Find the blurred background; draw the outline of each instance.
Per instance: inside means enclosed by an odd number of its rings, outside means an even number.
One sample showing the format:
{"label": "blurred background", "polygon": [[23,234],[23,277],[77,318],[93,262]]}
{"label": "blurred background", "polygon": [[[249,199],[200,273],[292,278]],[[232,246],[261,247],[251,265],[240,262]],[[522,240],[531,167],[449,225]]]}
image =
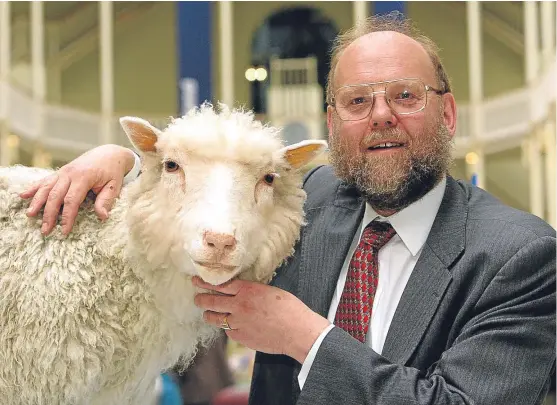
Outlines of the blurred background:
{"label": "blurred background", "polygon": [[[285,144],[310,138],[327,139],[324,94],[331,43],[336,34],[371,14],[399,10],[414,20],[420,30],[441,46],[441,56],[452,81],[458,108],[455,163],[450,174],[478,185],[511,206],[528,211],[556,226],[555,3],[551,1],[444,2],[412,1],[270,1],[260,2],[68,1],[0,1],[0,165],[20,164],[57,168],[91,148],[107,142],[130,146],[117,121],[123,115],[137,115],[162,128],[173,117],[206,100],[254,109],[260,120],[282,127]],[[206,396],[183,404],[225,403],[226,399],[215,399],[215,392],[227,387],[242,393],[249,382],[253,352],[226,341],[219,357],[232,374]]]}

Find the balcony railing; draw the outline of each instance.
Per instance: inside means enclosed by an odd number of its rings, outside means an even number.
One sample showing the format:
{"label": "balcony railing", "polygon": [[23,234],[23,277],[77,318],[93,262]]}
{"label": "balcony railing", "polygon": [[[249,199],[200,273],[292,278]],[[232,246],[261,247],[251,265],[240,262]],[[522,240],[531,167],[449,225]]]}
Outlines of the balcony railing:
{"label": "balcony railing", "polygon": [[[44,147],[66,150],[73,154],[83,152],[104,142],[102,119],[100,115],[65,106],[59,106],[37,103],[29,93],[13,85],[0,81],[0,120],[7,120],[11,132],[27,140],[39,141]],[[528,133],[533,125],[543,121],[554,108],[556,96],[555,85],[555,62],[532,87],[518,89],[484,101],[481,107],[483,129],[480,134],[480,140],[484,144],[495,143],[513,138],[519,139]],[[467,105],[459,104],[456,143],[457,148],[464,152],[469,144],[469,109]],[[277,115],[294,111],[299,114],[299,120],[303,120],[309,109],[292,101],[295,97],[297,90],[293,88],[291,96],[285,93],[275,96],[281,103],[275,107]],[[128,141],[118,122],[118,115],[110,118],[114,143],[129,145]],[[169,117],[143,117],[161,129],[169,122]],[[320,136],[325,137],[325,124]],[[314,94],[316,102],[321,98]]]}

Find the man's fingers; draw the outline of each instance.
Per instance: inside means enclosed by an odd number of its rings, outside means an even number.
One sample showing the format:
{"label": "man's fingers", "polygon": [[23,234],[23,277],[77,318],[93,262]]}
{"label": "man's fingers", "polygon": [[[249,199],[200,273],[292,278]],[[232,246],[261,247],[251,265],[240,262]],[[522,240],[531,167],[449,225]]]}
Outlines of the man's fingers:
{"label": "man's fingers", "polygon": [[35,182],[30,186],[23,192],[18,195],[22,198],[27,199],[33,197],[43,183],[45,179],[41,179],[41,180]]}
{"label": "man's fingers", "polygon": [[211,311],[218,312],[230,312],[233,305],[233,297],[225,295],[208,293],[199,293],[194,298],[194,304],[200,308]]}
{"label": "man's fingers", "polygon": [[80,206],[86,197],[88,192],[90,189],[90,184],[82,181],[73,181],[64,199],[64,206],[61,219],[62,231],[63,235],[68,235],[73,227]]}
{"label": "man's fingers", "polygon": [[33,188],[37,187],[34,193],[34,196],[31,202],[27,211],[27,215],[31,217],[36,216],[46,202],[50,192],[57,182],[58,178],[57,174],[48,177],[37,182]]}
{"label": "man's fingers", "polygon": [[234,323],[234,319],[232,314],[210,311],[204,311],[203,316],[204,322],[214,325],[218,327],[223,327],[224,323],[225,317],[229,327],[232,329],[237,329]]}
{"label": "man's fingers", "polygon": [[70,187],[70,179],[66,176],[60,176],[53,188],[49,192],[44,210],[42,227],[41,228],[41,232],[45,235],[49,234],[55,226],[60,212],[60,208],[64,201],[64,199]]}
{"label": "man's fingers", "polygon": [[199,276],[194,276],[192,279],[194,285],[198,287],[213,291],[221,292],[221,293],[229,295],[235,295],[239,292],[242,287],[244,281],[236,279],[231,280],[225,283],[218,285],[214,285],[204,282]]}
{"label": "man's fingers", "polygon": [[119,195],[121,188],[115,180],[110,180],[101,190],[98,194],[95,203],[95,211],[100,219],[103,220],[107,219],[109,211],[111,210],[115,200]]}

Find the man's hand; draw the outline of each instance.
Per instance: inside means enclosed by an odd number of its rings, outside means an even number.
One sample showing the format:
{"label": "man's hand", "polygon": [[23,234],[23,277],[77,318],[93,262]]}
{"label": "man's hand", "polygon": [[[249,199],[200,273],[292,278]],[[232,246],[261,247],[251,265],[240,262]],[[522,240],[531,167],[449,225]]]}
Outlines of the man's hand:
{"label": "man's hand", "polygon": [[199,277],[193,277],[193,283],[198,287],[218,292],[223,294],[199,293],[195,298],[195,304],[204,310],[204,320],[209,323],[220,327],[226,314],[228,323],[232,330],[227,330],[226,334],[232,339],[252,349],[272,354],[285,354],[303,363],[313,344],[324,329],[329,325],[329,321],[311,310],[295,296],[283,290],[264,284],[239,280],[234,280],[219,286],[214,286],[204,282]]}
{"label": "man's hand", "polygon": [[80,206],[90,189],[97,195],[95,203],[95,212],[102,221],[106,219],[114,201],[121,191],[124,176],[133,168],[135,160],[133,152],[126,148],[115,145],[104,145],[92,149],[61,168],[55,173],[40,180],[19,196],[25,199],[34,197],[27,212],[28,216],[32,217],[37,215],[42,207],[45,206],[41,231],[45,235],[49,234],[56,224],[61,205],[64,204],[61,221],[63,235],[67,235],[71,231]]}

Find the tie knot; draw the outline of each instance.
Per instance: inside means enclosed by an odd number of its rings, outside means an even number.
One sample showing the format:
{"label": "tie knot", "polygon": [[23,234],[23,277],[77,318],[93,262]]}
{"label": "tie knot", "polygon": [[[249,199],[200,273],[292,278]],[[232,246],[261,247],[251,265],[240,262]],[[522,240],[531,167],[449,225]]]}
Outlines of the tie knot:
{"label": "tie knot", "polygon": [[396,232],[392,226],[389,223],[385,222],[372,221],[364,230],[362,236],[362,240],[368,244],[372,246],[372,248],[379,250],[383,246],[394,236]]}

